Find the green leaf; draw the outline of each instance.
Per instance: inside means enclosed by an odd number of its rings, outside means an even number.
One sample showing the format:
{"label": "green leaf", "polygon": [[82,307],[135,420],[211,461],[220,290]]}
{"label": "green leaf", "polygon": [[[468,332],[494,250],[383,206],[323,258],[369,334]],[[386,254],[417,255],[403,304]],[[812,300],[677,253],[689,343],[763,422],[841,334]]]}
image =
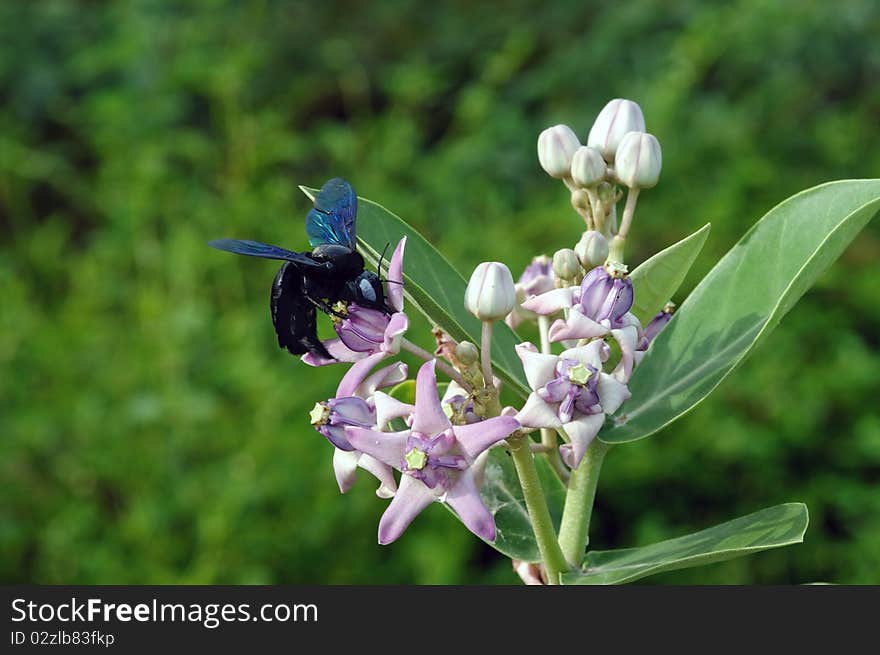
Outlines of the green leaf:
{"label": "green leaf", "polygon": [[[501,448],[495,448],[490,451],[485,474],[485,482],[481,492],[482,498],[496,520],[496,541],[489,544],[512,559],[533,562],[540,561],[540,555],[514,465],[509,454]],[[554,524],[558,530],[565,498],[565,487],[543,457],[535,457],[535,463]]]}
{"label": "green leaf", "polygon": [[[403,236],[407,236],[404,266],[405,297],[408,308],[415,307],[434,324],[440,326],[458,341],[468,340],[479,346],[481,339],[481,323],[464,308],[466,281],[441,254],[414,229],[386,208],[372,201],[359,197],[357,227],[359,247],[366,260],[375,268],[386,245],[392,250]],[[496,322],[493,327],[492,358],[495,373],[508,384],[512,390],[523,398],[530,392],[520,362],[513,347],[522,341],[504,322]],[[317,190],[304,187],[299,187],[312,199]]]}
{"label": "green leaf", "polygon": [[643,547],[587,553],[584,571],[562,575],[563,584],[623,584],[653,574],[723,561],[764,550],[802,542],[808,523],[808,511],[803,503],[788,503],[765,509],[696,533]]}
{"label": "green leaf", "polygon": [[709,235],[711,224],[706,224],[701,229],[682,240],[656,254],[638,266],[630,275],[634,292],[634,302],[631,310],[644,326],[656,315],[673,296],[682,283]]}
{"label": "green leaf", "polygon": [[622,443],[646,437],[660,430],[701,402],[770,332],[821,274],[825,271],[880,208],[880,180],[852,180],[827,183],[793,196],[770,211],[728,252],[688,297],[667,327],[657,337],[630,381],[631,397],[615,420],[607,422],[599,438],[608,443]]}
{"label": "green leaf", "polygon": [[415,380],[411,379],[400,383],[395,386],[388,391],[388,395],[402,402],[409,404],[414,404],[415,400]]}

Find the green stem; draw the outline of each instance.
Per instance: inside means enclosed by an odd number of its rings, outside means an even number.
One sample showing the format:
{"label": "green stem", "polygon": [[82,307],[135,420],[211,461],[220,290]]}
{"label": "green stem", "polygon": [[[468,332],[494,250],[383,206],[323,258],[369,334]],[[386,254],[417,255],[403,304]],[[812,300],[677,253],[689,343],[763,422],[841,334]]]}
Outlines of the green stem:
{"label": "green stem", "polygon": [[481,344],[481,360],[482,372],[484,380],[484,386],[488,389],[494,389],[494,377],[491,364],[491,351],[492,321],[483,321],[482,325]]}
{"label": "green stem", "polygon": [[594,187],[586,188],[590,202],[595,228],[597,230],[607,235],[606,229],[604,209],[602,203],[596,190]]}
{"label": "green stem", "polygon": [[[566,484],[570,476],[568,470],[562,462],[557,449],[558,443],[555,431],[546,428],[541,430],[541,441],[546,450],[545,456],[559,478]],[[541,345],[541,352],[544,354],[552,354],[552,345],[549,339],[549,328],[550,324],[548,316],[542,315],[538,315],[538,323]]]}
{"label": "green stem", "polygon": [[559,536],[559,543],[565,558],[571,567],[580,567],[588,541],[589,526],[599,477],[604,458],[611,446],[602,442],[597,438],[591,443],[577,469],[572,472],[568,487]]}
{"label": "green stem", "polygon": [[471,391],[471,386],[460,374],[460,373],[446,363],[424,349],[413,343],[405,338],[401,339],[401,349],[406,351],[425,361],[436,359],[436,367],[461,386],[467,391]]}
{"label": "green stem", "polygon": [[549,584],[559,584],[559,574],[568,569],[566,561],[557,539],[556,534],[530,449],[530,439],[527,435],[509,439],[511,453],[523,493],[536,540],[546,572]]}

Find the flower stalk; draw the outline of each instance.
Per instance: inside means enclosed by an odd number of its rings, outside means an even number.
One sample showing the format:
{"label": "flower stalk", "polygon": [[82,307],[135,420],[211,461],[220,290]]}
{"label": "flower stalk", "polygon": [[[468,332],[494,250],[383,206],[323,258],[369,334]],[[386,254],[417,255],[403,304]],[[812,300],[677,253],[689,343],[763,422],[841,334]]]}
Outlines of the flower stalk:
{"label": "flower stalk", "polygon": [[580,567],[588,541],[589,528],[599,476],[604,459],[611,446],[595,439],[588,448],[579,466],[572,472],[568,487],[559,534],[559,544],[565,559],[569,566],[576,568]]}
{"label": "flower stalk", "polygon": [[546,501],[535,466],[528,435],[523,434],[508,439],[511,454],[521,486],[538,547],[546,571],[548,584],[555,585],[560,584],[559,575],[568,569],[565,558],[559,544]]}
{"label": "flower stalk", "polygon": [[[455,381],[466,390],[471,391],[471,385],[463,378],[459,372],[442,360],[436,359],[436,367],[451,379]],[[427,362],[434,359],[434,355],[403,337],[401,344],[401,349]]]}

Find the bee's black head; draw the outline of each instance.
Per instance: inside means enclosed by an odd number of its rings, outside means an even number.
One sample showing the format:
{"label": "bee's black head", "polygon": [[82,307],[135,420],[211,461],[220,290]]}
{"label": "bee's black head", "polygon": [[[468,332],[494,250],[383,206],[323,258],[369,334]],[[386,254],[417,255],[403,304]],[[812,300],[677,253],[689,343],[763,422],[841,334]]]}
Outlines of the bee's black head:
{"label": "bee's black head", "polygon": [[354,302],[363,307],[367,307],[380,310],[387,313],[388,311],[385,300],[385,295],[382,281],[377,274],[366,270],[349,282],[350,288],[350,294]]}

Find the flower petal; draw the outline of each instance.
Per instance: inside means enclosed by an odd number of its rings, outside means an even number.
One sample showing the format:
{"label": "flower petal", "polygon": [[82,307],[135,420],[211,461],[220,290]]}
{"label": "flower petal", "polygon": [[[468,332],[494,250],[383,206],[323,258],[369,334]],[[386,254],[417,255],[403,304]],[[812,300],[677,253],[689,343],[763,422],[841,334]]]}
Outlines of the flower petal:
{"label": "flower petal", "polygon": [[494,541],[496,536],[496,530],[494,518],[482,501],[472,471],[468,469],[462,472],[458,477],[454,485],[448,490],[445,500],[456,513],[464,525],[476,535],[490,542]]}
{"label": "flower petal", "polygon": [[616,327],[621,327],[634,326],[638,329],[642,329],[641,323],[637,317],[630,312],[626,312],[616,323]]}
{"label": "flower petal", "polygon": [[631,395],[626,385],[610,375],[601,372],[596,389],[603,411],[607,414],[614,414],[625,401],[629,399]]}
{"label": "flower petal", "polygon": [[526,585],[544,585],[545,583],[540,575],[542,570],[540,564],[517,560],[512,560],[512,563],[514,571]]}
{"label": "flower petal", "polygon": [[549,332],[549,337],[551,342],[556,342],[568,339],[587,339],[602,336],[608,333],[608,328],[582,314],[576,306],[570,310],[568,318],[564,321],[560,320],[555,321],[551,326]]}
{"label": "flower petal", "polygon": [[556,428],[561,426],[561,422],[558,417],[557,410],[554,406],[547,403],[534,391],[528,398],[524,406],[515,417],[521,425],[533,428]]}
{"label": "flower petal", "polygon": [[333,457],[333,465],[336,479],[341,493],[347,493],[354,484],[356,477],[356,471],[358,462],[362,455],[359,451],[346,451],[336,448]]}
{"label": "flower petal", "polygon": [[605,414],[600,413],[592,415],[587,415],[565,424],[563,428],[571,443],[560,445],[560,454],[566,465],[573,469],[578,467],[589,445],[596,436],[604,423]]}
{"label": "flower petal", "polygon": [[316,367],[343,362],[346,363],[356,362],[361,360],[368,356],[367,353],[351,351],[339,338],[333,338],[322,342],[325,347],[334,359],[327,360],[310,352],[305,354],[301,357],[301,361],[310,366]]}
{"label": "flower petal", "polygon": [[384,353],[375,353],[357,362],[352,366],[349,369],[338,385],[336,393],[336,398],[356,396],[366,398],[369,394],[361,395],[359,392],[361,386],[374,366],[386,356]]}
{"label": "flower petal", "polygon": [[468,392],[459,384],[454,380],[450,380],[441,400],[441,404],[447,403],[452,399],[458,396],[466,398],[468,397]]}
{"label": "flower petal", "polygon": [[471,465],[469,469],[473,475],[476,484],[478,488],[482,487],[485,481],[485,472],[489,457],[489,450],[484,450]]}
{"label": "flower petal", "polygon": [[403,462],[406,446],[406,440],[411,434],[409,430],[398,432],[383,432],[350,426],[346,428],[346,435],[350,443],[355,449],[372,456],[384,463],[399,470]]}
{"label": "flower petal", "polygon": [[378,535],[379,544],[386,545],[398,539],[416,516],[433,501],[437,500],[435,493],[420,481],[409,475],[403,475],[399,488],[393,499],[380,520]]}
{"label": "flower petal", "polygon": [[511,417],[500,416],[487,419],[474,424],[453,426],[453,430],[460,446],[471,463],[479,454],[496,443],[502,440],[521,427],[518,421]]}
{"label": "flower petal", "polygon": [[585,345],[565,350],[559,355],[560,359],[572,359],[577,361],[584,366],[591,366],[597,370],[601,370],[604,362],[607,358],[610,350],[604,340],[595,340]]}
{"label": "flower petal", "polygon": [[407,237],[405,235],[399,242],[394,251],[390,260],[387,272],[386,293],[387,300],[392,308],[398,312],[402,312],[404,308],[403,287],[403,259]]}
{"label": "flower petal", "polygon": [[432,359],[421,366],[418,373],[416,382],[415,407],[412,430],[423,434],[432,437],[452,426],[442,408],[438,393],[435,371],[436,360]]}
{"label": "flower petal", "polygon": [[638,329],[634,326],[630,325],[623,328],[612,330],[612,335],[619,344],[621,351],[621,359],[614,371],[615,377],[622,382],[627,382],[631,376],[634,365],[635,352],[638,340]]}
{"label": "flower petal", "polygon": [[545,354],[539,353],[533,344],[527,342],[515,345],[515,350],[522,362],[524,371],[528,382],[533,390],[537,390],[546,384],[555,377],[555,368],[558,362],[558,357],[550,354]]}
{"label": "flower petal", "polygon": [[525,309],[538,314],[547,315],[555,313],[563,309],[572,307],[574,303],[574,294],[581,288],[577,286],[557,289],[529,298],[520,305]]}
{"label": "flower petal", "polygon": [[358,462],[358,466],[369,472],[380,481],[380,485],[376,491],[376,495],[381,498],[390,498],[394,496],[397,490],[397,484],[392,471],[391,467],[383,463],[371,456],[363,453]]}
{"label": "flower petal", "polygon": [[384,341],[381,347],[384,352],[391,354],[397,354],[400,350],[403,335],[408,328],[408,318],[406,314],[399,312],[392,315],[386,328],[384,334]]}
{"label": "flower petal", "polygon": [[380,391],[376,391],[373,396],[376,413],[376,424],[379,429],[384,429],[390,421],[396,418],[403,418],[411,415],[414,410],[414,406],[403,402]]}
{"label": "flower petal", "polygon": [[360,395],[365,398],[374,394],[376,390],[393,386],[399,384],[407,379],[408,373],[408,367],[405,363],[397,362],[380,369],[365,379],[360,388]]}

